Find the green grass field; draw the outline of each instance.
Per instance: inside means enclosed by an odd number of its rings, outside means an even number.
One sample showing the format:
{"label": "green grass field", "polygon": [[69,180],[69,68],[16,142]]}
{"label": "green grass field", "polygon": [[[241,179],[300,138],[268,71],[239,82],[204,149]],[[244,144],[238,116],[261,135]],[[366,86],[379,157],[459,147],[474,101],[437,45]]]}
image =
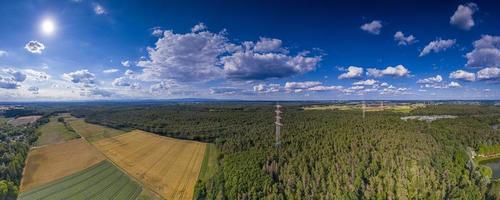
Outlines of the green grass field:
{"label": "green grass field", "polygon": [[39,146],[58,143],[81,137],[77,134],[77,133],[65,127],[63,123],[58,121],[57,120],[58,117],[51,117],[49,123],[46,124],[40,127],[37,131],[39,135],[39,137],[37,141],[37,146]]}
{"label": "green grass field", "polygon": [[199,177],[198,179],[204,182],[208,181],[217,171],[218,169],[217,156],[218,158],[219,153],[216,146],[213,144],[208,144],[206,148],[206,149],[202,165],[200,171]]}
{"label": "green grass field", "polygon": [[141,186],[113,165],[107,161],[103,161],[95,165],[84,170],[34,189],[21,193],[18,197],[19,200],[44,199],[106,199],[129,200],[136,199],[142,190]]}

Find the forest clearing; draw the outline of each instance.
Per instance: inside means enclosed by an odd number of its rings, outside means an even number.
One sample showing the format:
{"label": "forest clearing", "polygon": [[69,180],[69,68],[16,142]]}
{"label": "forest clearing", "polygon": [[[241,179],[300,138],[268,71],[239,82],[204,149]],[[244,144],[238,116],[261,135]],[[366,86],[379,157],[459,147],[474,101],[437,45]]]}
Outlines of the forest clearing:
{"label": "forest clearing", "polygon": [[32,148],[28,155],[26,166],[24,170],[20,188],[20,192],[28,191],[31,189],[61,178],[72,174],[87,168],[105,159],[103,155],[100,153],[86,141],[83,139],[76,139],[63,143],[49,145],[37,148]]}
{"label": "forest clearing", "polygon": [[32,123],[36,121],[42,117],[43,116],[35,115],[33,116],[24,116],[9,120],[8,123],[15,126],[24,125]]}
{"label": "forest clearing", "polygon": [[58,121],[57,117],[51,117],[49,122],[37,129],[37,133],[39,137],[37,141],[37,146],[40,146],[50,144],[54,144],[64,142],[72,139],[79,138],[80,136],[62,122]]}
{"label": "forest clearing", "polygon": [[138,130],[109,138],[100,140],[93,144],[110,159],[120,167],[139,180],[150,189],[156,192],[166,199],[192,199],[195,185],[200,171],[206,147],[206,143],[169,138]]}

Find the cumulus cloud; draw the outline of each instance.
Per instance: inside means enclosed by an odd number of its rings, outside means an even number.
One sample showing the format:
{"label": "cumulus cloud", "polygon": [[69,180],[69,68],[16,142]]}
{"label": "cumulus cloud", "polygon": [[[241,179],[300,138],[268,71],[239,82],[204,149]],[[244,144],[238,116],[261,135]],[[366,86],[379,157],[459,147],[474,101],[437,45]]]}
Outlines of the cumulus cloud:
{"label": "cumulus cloud", "polygon": [[15,81],[11,78],[4,77],[0,76],[0,88],[5,89],[17,89],[20,85]]}
{"label": "cumulus cloud", "polygon": [[253,86],[254,92],[261,93],[268,93],[279,92],[281,87],[280,84],[262,84],[263,83]]}
{"label": "cumulus cloud", "polygon": [[263,80],[271,78],[282,78],[304,73],[315,70],[321,58],[320,56],[315,56],[311,57],[304,54],[293,56],[281,53],[258,53],[251,50],[245,50],[236,52],[229,56],[223,58],[225,76],[229,79],[238,80]]}
{"label": "cumulus cloud", "polygon": [[39,54],[41,54],[44,49],[45,49],[45,45],[37,41],[29,41],[25,46],[24,48],[28,51],[32,53]]}
{"label": "cumulus cloud", "polygon": [[164,80],[150,86],[149,91],[154,94],[157,93],[171,93],[171,90],[179,86],[178,85],[174,80]]}
{"label": "cumulus cloud", "polygon": [[22,72],[26,74],[28,80],[37,81],[45,81],[50,79],[51,77],[50,75],[45,72],[41,71],[39,71],[31,69],[26,69]]}
{"label": "cumulus cloud", "polygon": [[373,22],[363,24],[360,28],[365,31],[375,35],[379,35],[381,31],[382,26],[383,28],[381,21],[377,20],[371,21]]}
{"label": "cumulus cloud", "polygon": [[341,86],[326,86],[321,84],[323,83],[316,81],[307,81],[303,82],[286,82],[284,88],[286,92],[291,93],[298,93],[306,91],[318,92],[331,91],[339,91],[344,88]]}
{"label": "cumulus cloud", "polygon": [[432,84],[439,83],[443,81],[443,79],[441,75],[436,75],[435,77],[431,77],[423,79],[419,79],[417,82],[417,83],[422,84]]}
{"label": "cumulus cloud", "polygon": [[498,67],[490,67],[482,69],[481,70],[477,72],[477,79],[491,81],[496,83],[500,82],[500,68]]}
{"label": "cumulus cloud", "polygon": [[310,56],[305,52],[294,55],[290,55],[286,49],[281,46],[282,41],[278,39],[262,38],[257,43],[249,41],[245,42],[239,45],[231,43],[224,32],[218,33],[213,33],[205,29],[200,29],[199,24],[191,32],[183,34],[177,34],[170,31],[165,31],[164,36],[157,41],[154,48],[148,48],[149,59],[139,61],[137,65],[143,68],[143,73],[137,77],[146,80],[155,80],[172,79],[181,82],[205,81],[209,80],[225,78],[233,80],[262,80],[270,78],[278,78],[287,77],[315,70],[322,56]]}
{"label": "cumulus cloud", "polygon": [[363,85],[370,86],[374,85],[379,81],[377,81],[373,79],[369,79],[367,80],[355,82],[354,81],[353,85]]}
{"label": "cumulus cloud", "polygon": [[466,54],[467,62],[466,66],[471,67],[500,67],[500,36],[482,35],[481,39],[477,40],[473,43],[474,49],[470,52]]}
{"label": "cumulus cloud", "polygon": [[389,66],[385,69],[381,69],[371,68],[367,69],[367,75],[375,77],[389,76],[398,77],[402,77],[409,76],[410,72],[409,70],[402,65],[398,65],[395,67]]}
{"label": "cumulus cloud", "polygon": [[364,69],[362,67],[350,66],[347,68],[347,72],[342,74],[337,77],[340,79],[346,79],[359,78],[363,75]]}
{"label": "cumulus cloud", "polygon": [[7,55],[7,51],[1,50],[0,51],[0,57],[3,57]]}
{"label": "cumulus cloud", "polygon": [[315,86],[313,87],[307,88],[307,91],[321,92],[326,91],[339,91],[343,89],[343,86],[331,86],[317,85],[319,86]]}
{"label": "cumulus cloud", "polygon": [[118,69],[112,68],[111,69],[107,69],[102,71],[103,73],[108,74],[115,73],[119,71]]}
{"label": "cumulus cloud", "polygon": [[457,82],[452,81],[452,83],[451,81],[448,85],[448,87],[453,88],[457,88],[462,86]]}
{"label": "cumulus cloud", "polygon": [[103,6],[97,3],[94,3],[93,5],[93,9],[95,13],[95,14],[100,15],[106,14],[107,11],[106,10]]}
{"label": "cumulus cloud", "polygon": [[394,40],[398,42],[398,45],[410,45],[416,42],[416,38],[413,35],[405,36],[403,32],[399,31],[397,32],[396,32],[394,36]]}
{"label": "cumulus cloud", "polygon": [[79,70],[72,72],[68,73],[64,73],[62,77],[63,77],[64,80],[69,81],[75,83],[81,83],[85,86],[88,87],[95,84],[95,74],[92,73],[85,69],[81,69],[83,70]]}
{"label": "cumulus cloud", "polygon": [[22,81],[26,80],[27,76],[26,74],[20,71],[10,68],[6,69],[2,69],[2,72],[10,76],[12,80],[12,81],[19,82],[24,82]]}
{"label": "cumulus cloud", "polygon": [[471,81],[475,81],[476,77],[474,73],[469,72],[462,70],[458,70],[451,73],[450,72],[449,78],[459,80]]}
{"label": "cumulus cloud", "polygon": [[125,77],[121,77],[114,79],[112,83],[113,86],[119,86],[121,87],[126,86],[130,86],[131,84],[129,83],[127,78]]}
{"label": "cumulus cloud", "polygon": [[39,87],[35,86],[32,86],[28,88],[28,91],[32,92],[32,94],[39,94]]}
{"label": "cumulus cloud", "polygon": [[[256,43],[254,47],[253,47],[255,52],[259,52],[263,53],[270,52],[280,52],[287,53],[287,50],[283,48],[282,47],[282,40],[277,39],[273,38],[269,38],[261,37],[259,41]],[[253,45],[253,43],[249,44],[247,45]]]}
{"label": "cumulus cloud", "polygon": [[243,89],[239,88],[231,87],[214,87],[209,89],[209,93],[212,94],[230,95],[234,95],[243,92]]}
{"label": "cumulus cloud", "polygon": [[156,37],[160,37],[162,36],[164,31],[159,27],[154,27],[152,30],[151,34]]}
{"label": "cumulus cloud", "polygon": [[191,28],[191,32],[197,32],[206,30],[208,27],[203,23],[198,23],[198,24]]}
{"label": "cumulus cloud", "polygon": [[421,84],[421,87],[428,88],[442,89],[449,88],[454,88],[461,87],[461,85],[457,82],[455,82],[453,81],[447,84],[443,82],[443,79],[441,75],[437,75],[434,77],[429,77],[424,79],[420,79],[416,82],[419,84]]}
{"label": "cumulus cloud", "polygon": [[95,97],[95,96],[106,97],[110,97],[115,94],[111,91],[105,89],[94,87],[92,88],[85,89],[80,91],[80,96]]}
{"label": "cumulus cloud", "polygon": [[222,54],[227,52],[227,38],[221,33],[212,33],[207,31],[192,33],[180,34],[176,34],[171,31],[165,31],[164,36],[157,41],[154,48],[148,48],[149,60],[142,60],[137,63],[138,66],[143,68],[142,78],[149,80],[173,79],[184,82],[210,80],[222,76],[223,71],[219,64],[219,59]]}
{"label": "cumulus cloud", "polygon": [[131,65],[129,60],[124,60],[126,61],[122,61],[121,64],[122,66],[126,67],[130,67]]}
{"label": "cumulus cloud", "polygon": [[436,53],[444,51],[449,48],[453,46],[456,42],[456,40],[454,39],[448,39],[446,40],[438,39],[436,40],[431,42],[427,45],[424,48],[420,53],[419,56],[421,57],[426,55],[432,52]]}
{"label": "cumulus cloud", "polygon": [[450,17],[450,24],[458,27],[464,30],[470,30],[475,24],[474,20],[473,19],[473,15],[478,9],[477,5],[474,3],[470,3],[463,5],[459,5],[457,9],[454,14]]}

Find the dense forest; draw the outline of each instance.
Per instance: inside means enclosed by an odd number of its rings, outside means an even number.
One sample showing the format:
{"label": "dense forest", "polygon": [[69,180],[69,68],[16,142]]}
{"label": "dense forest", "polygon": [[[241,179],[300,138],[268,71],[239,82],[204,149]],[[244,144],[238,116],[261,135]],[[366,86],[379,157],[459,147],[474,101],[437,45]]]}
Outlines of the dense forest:
{"label": "dense forest", "polygon": [[[498,199],[499,181],[492,182],[480,173],[471,158],[467,149],[478,150],[480,146],[500,144],[500,133],[489,126],[500,117],[500,108],[491,106],[453,105],[430,106],[414,110],[409,114],[386,112],[368,112],[363,120],[360,111],[321,110],[317,111],[304,111],[298,106],[286,106],[283,117],[284,124],[281,148],[274,147],[274,107],[270,105],[181,105],[170,106],[85,107],[72,110],[72,114],[83,117],[88,121],[122,129],[140,129],[168,136],[206,141],[215,143],[221,151],[219,172],[209,181],[199,182],[196,188],[196,194],[199,199]],[[416,120],[405,121],[399,120],[401,116],[417,114],[451,114],[459,117],[455,119],[442,119],[430,123]]]}
{"label": "dense forest", "polygon": [[37,121],[35,124],[24,126],[13,126],[6,123],[0,123],[0,195],[0,199],[5,200],[16,199],[24,165],[30,146],[36,142],[37,138],[35,131],[38,126],[48,122],[48,118],[45,116]]}

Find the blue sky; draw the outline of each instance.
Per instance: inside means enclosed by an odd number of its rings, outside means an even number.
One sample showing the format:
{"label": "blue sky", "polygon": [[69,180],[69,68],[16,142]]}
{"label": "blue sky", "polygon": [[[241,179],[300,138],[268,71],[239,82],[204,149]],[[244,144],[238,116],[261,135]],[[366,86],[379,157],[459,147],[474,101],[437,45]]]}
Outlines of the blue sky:
{"label": "blue sky", "polygon": [[500,12],[500,3],[493,1],[375,1],[324,2],[320,1],[184,1],[91,1],[87,0],[47,1],[8,1],[0,0],[0,25],[2,29],[0,37],[0,101],[31,100],[152,99],[187,98],[218,98],[260,100],[376,99],[500,99]]}

